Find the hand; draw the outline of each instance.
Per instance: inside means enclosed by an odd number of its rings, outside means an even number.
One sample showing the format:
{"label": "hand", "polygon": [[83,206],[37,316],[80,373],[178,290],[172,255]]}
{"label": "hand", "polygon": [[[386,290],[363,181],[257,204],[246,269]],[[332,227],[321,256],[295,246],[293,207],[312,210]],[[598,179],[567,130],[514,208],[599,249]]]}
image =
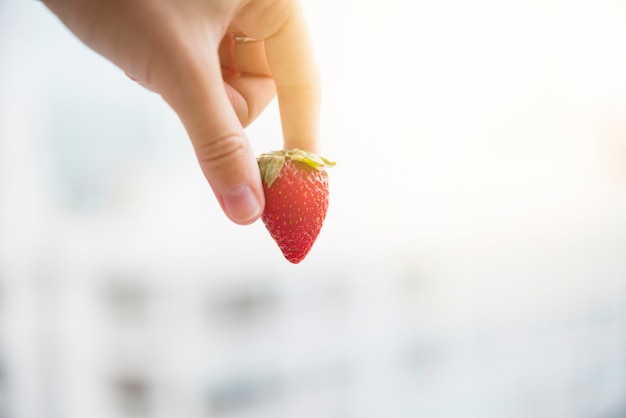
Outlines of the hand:
{"label": "hand", "polygon": [[[250,224],[260,216],[264,206],[264,197],[256,160],[243,130],[266,106],[277,93],[279,103],[285,149],[300,148],[316,152],[319,102],[319,79],[300,5],[296,0],[44,0],[44,2],[79,39],[118,66],[132,79],[162,96],[178,115],[191,139],[198,161],[224,212],[235,224]],[[238,34],[253,38],[248,42],[240,42]]]}

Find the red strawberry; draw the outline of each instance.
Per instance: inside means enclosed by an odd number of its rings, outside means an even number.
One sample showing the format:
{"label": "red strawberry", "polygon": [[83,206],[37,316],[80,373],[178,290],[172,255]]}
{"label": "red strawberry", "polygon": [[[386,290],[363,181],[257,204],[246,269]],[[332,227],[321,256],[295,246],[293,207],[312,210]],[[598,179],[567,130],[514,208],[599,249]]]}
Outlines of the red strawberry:
{"label": "red strawberry", "polygon": [[296,264],[304,259],[312,247],[320,231],[326,215],[329,200],[328,175],[325,168],[336,164],[311,152],[294,149],[287,151],[275,151],[258,156],[258,160],[266,201],[262,219],[267,229],[276,242],[286,258],[292,263]]}

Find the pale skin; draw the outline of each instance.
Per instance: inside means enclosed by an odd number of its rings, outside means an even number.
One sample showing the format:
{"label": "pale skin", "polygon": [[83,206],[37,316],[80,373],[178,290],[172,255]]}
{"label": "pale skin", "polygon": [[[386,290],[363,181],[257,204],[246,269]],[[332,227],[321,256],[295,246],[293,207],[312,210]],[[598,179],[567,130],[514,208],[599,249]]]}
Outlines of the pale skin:
{"label": "pale skin", "polygon": [[[190,138],[201,168],[226,215],[235,223],[243,225],[252,223],[261,216],[264,206],[264,196],[256,160],[243,129],[259,115],[274,96],[278,97],[285,149],[299,148],[316,152],[318,144],[318,118],[320,99],[319,77],[301,7],[297,0],[43,0],[47,7],[84,43],[119,67],[132,79],[161,96],[179,116]],[[242,34],[257,41],[240,42]]]}

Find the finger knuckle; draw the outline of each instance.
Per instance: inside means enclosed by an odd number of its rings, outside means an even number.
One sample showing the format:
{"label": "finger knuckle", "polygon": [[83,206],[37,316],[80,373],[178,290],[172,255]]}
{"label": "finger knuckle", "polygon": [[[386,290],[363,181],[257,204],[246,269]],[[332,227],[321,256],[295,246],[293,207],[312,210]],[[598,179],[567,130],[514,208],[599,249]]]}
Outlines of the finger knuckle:
{"label": "finger knuckle", "polygon": [[220,171],[226,169],[231,166],[233,160],[239,158],[239,156],[245,154],[247,147],[246,140],[241,134],[226,134],[215,138],[209,141],[205,141],[196,147],[196,154],[201,165],[205,169],[212,171]]}

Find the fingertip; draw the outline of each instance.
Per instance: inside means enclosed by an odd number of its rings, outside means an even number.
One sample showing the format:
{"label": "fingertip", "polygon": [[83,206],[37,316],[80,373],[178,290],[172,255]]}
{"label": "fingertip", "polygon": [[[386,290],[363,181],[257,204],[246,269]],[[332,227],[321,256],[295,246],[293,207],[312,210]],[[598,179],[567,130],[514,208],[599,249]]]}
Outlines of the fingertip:
{"label": "fingertip", "polygon": [[286,137],[284,143],[284,149],[288,150],[297,149],[303,150],[315,153],[319,153],[319,147],[317,139],[310,139],[306,140],[296,138],[292,138]]}
{"label": "fingertip", "polygon": [[239,184],[231,187],[219,195],[219,199],[222,205],[223,210],[230,220],[239,225],[248,225],[254,223],[261,215],[263,211],[264,202],[261,196],[254,191],[252,187],[246,184]]}

